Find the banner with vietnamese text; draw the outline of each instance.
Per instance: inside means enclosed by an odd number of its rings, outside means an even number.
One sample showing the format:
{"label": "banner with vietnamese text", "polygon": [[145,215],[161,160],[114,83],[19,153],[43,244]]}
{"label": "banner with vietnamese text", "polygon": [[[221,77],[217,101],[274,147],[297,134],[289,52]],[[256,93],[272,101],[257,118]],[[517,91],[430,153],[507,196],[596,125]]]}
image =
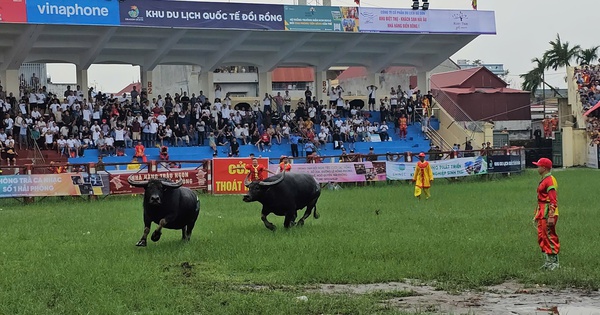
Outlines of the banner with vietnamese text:
{"label": "banner with vietnamese text", "polygon": [[32,197],[55,196],[73,196],[96,195],[109,195],[108,182],[108,175],[104,174],[70,173],[63,173],[61,174],[46,174],[24,175],[16,175],[0,176],[0,197]]}
{"label": "banner with vietnamese text", "polygon": [[145,189],[141,188],[133,187],[128,183],[129,176],[133,175],[133,180],[140,181],[158,178],[165,178],[175,182],[182,178],[183,182],[183,186],[195,190],[207,189],[207,171],[203,168],[196,169],[181,169],[161,172],[143,173],[114,173],[110,174],[110,194],[143,194]]}
{"label": "banner with vietnamese text", "polygon": [[[386,164],[383,160],[379,162],[366,162],[344,163],[298,163],[292,164],[291,173],[297,172],[309,174],[316,178],[318,183],[328,183],[333,182],[337,183],[346,182],[354,182],[379,181],[386,180]],[[270,168],[273,172],[278,172],[278,165],[271,165]]]}
{"label": "banner with vietnamese text", "polygon": [[[245,165],[253,163],[250,158],[213,158],[212,163],[213,163],[212,168],[213,173],[212,176],[212,190],[213,194],[243,194],[247,192],[247,188],[244,184],[244,181],[249,171],[245,169]],[[267,158],[259,158],[258,163],[268,169],[269,159]],[[271,176],[265,170],[265,178]]]}
{"label": "banner with vietnamese text", "polygon": [[493,11],[431,10],[422,10],[400,9],[361,7],[359,10],[359,16],[360,24],[359,28],[361,32],[383,32],[406,33],[442,33],[475,34],[496,34],[495,16]]}
{"label": "banner with vietnamese text", "polygon": [[[434,178],[440,178],[459,177],[486,174],[487,172],[487,166],[484,158],[480,156],[478,157],[470,157],[436,161],[428,161],[430,162]],[[386,171],[387,179],[394,180],[409,180],[413,179],[415,169],[417,163],[391,162],[386,162]]]}
{"label": "banner with vietnamese text", "polygon": [[508,155],[505,154],[501,155],[491,155],[487,156],[488,173],[503,173],[518,172],[525,169],[525,154],[513,155]]}
{"label": "banner with vietnamese text", "polygon": [[136,2],[126,1],[120,3],[120,25],[164,27],[197,28],[232,29],[284,30],[283,16],[283,5],[256,4],[196,2],[188,1],[170,1],[146,0]]}
{"label": "banner with vietnamese text", "polygon": [[357,7],[341,7],[319,6],[285,5],[284,10],[285,30],[318,31],[357,32],[359,28],[358,11]]}

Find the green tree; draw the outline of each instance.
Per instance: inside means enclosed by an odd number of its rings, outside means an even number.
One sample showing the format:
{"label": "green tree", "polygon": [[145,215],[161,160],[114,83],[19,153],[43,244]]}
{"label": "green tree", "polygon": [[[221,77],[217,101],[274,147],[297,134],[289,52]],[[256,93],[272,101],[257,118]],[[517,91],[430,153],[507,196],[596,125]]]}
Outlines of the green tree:
{"label": "green tree", "polygon": [[547,59],[544,57],[540,58],[535,58],[531,60],[535,65],[534,69],[533,69],[526,73],[519,76],[523,81],[521,86],[522,90],[529,91],[531,92],[532,96],[536,94],[537,91],[540,87],[544,89],[543,95],[545,99],[545,88],[547,87],[551,90],[556,94],[560,94],[555,88],[548,84],[545,80],[545,71],[549,68]]}
{"label": "green tree", "polygon": [[544,53],[544,58],[547,62],[547,69],[551,69],[556,70],[561,67],[566,67],[570,66],[570,61],[578,56],[580,50],[580,46],[576,45],[572,47],[569,47],[569,42],[562,42],[559,34],[558,33],[555,40],[548,43],[552,46],[549,50]]}
{"label": "green tree", "polygon": [[599,57],[598,52],[600,48],[600,46],[596,46],[594,47],[580,50],[577,56],[577,62],[581,65],[588,65],[590,64]]}
{"label": "green tree", "polygon": [[535,68],[526,73],[519,76],[523,79],[521,88],[526,91],[530,91],[532,95],[535,95],[538,89],[543,86],[544,78],[544,73],[547,68],[547,60],[544,57],[540,58],[535,58],[531,60],[535,64]]}

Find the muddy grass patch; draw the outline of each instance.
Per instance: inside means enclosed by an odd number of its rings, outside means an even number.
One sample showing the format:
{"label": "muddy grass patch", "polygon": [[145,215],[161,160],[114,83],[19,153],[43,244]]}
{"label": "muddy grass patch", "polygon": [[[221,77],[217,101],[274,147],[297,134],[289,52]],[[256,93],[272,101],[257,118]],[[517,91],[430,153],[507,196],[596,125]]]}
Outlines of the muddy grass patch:
{"label": "muddy grass patch", "polygon": [[411,279],[404,282],[399,282],[364,284],[322,284],[311,290],[323,294],[367,294],[381,300],[381,305],[386,308],[393,308],[409,312],[419,313],[486,314],[566,314],[572,315],[585,314],[600,314],[600,295],[598,291],[571,289],[556,289],[542,285],[525,286],[511,281],[502,284],[481,288],[477,290],[453,291],[449,292],[440,289],[434,284],[428,285]]}

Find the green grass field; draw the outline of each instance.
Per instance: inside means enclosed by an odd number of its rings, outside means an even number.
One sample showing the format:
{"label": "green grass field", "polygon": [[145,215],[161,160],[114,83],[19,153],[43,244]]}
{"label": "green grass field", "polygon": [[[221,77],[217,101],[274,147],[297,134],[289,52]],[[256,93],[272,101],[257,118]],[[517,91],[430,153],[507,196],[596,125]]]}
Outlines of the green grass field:
{"label": "green grass field", "polygon": [[[440,179],[435,181],[430,201],[418,201],[412,197],[413,187],[405,183],[351,188],[338,191],[324,190],[318,205],[320,219],[309,218],[304,227],[284,230],[282,217],[268,217],[278,228],[274,233],[266,229],[260,219],[260,203],[242,203],[241,196],[201,196],[201,214],[190,243],[182,243],[180,231],[165,230],[161,240],[144,248],[134,247],[143,230],[141,196],[110,197],[102,201],[90,202],[79,199],[48,199],[25,207],[14,200],[0,200],[0,314],[396,314],[400,311],[381,306],[380,299],[404,295],[408,292],[375,293],[362,295],[322,294],[308,289],[317,283],[368,283],[398,281],[408,278],[436,282],[439,288],[450,290],[474,288],[515,280],[523,283],[596,289],[600,283],[599,252],[595,250],[598,237],[597,225],[599,170],[571,169],[554,173],[559,183],[560,220],[557,229],[562,243],[561,269],[552,273],[539,271],[542,260],[532,220],[539,177],[535,171],[493,180],[474,179],[453,183]],[[308,302],[297,302],[296,296],[308,296]]]}

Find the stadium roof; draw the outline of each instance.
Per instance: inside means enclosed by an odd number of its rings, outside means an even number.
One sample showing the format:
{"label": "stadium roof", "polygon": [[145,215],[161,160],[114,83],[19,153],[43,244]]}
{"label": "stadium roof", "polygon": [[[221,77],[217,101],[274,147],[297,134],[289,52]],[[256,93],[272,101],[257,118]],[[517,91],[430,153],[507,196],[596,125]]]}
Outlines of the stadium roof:
{"label": "stadium roof", "polygon": [[416,67],[424,71],[429,71],[477,37],[480,34],[434,34],[348,33],[214,29],[190,29],[119,26],[57,25],[25,24],[2,24],[0,31],[0,69],[18,69],[23,62],[58,63],[73,63],[81,69],[87,69],[92,64],[130,64],[142,66],[144,70],[151,70],[160,64],[176,64],[199,65],[205,71],[211,71],[223,65],[253,65],[270,72],[277,67],[293,67],[314,66],[319,72],[334,66],[364,66],[373,74],[392,66],[405,66]]}

